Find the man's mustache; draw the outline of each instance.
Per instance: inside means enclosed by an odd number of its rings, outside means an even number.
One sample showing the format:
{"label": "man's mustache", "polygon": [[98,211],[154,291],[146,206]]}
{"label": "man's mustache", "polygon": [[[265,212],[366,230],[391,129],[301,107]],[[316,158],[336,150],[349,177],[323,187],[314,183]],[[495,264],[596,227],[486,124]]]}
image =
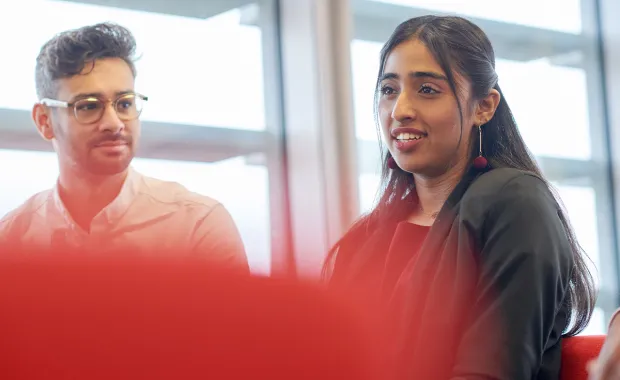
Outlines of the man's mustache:
{"label": "man's mustache", "polygon": [[131,145],[132,141],[133,141],[132,137],[128,135],[115,134],[113,135],[106,135],[99,138],[93,141],[92,145],[95,146],[101,145],[101,144],[109,142],[123,142],[129,145]]}

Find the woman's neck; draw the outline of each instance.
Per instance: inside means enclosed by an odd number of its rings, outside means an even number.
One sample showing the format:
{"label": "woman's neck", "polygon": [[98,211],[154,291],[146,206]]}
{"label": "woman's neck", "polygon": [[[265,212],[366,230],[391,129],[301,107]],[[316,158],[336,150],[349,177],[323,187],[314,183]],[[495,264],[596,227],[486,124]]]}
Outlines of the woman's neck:
{"label": "woman's neck", "polygon": [[415,189],[417,194],[418,202],[418,208],[414,213],[422,219],[434,220],[437,215],[452,192],[463,176],[465,167],[455,166],[442,175],[432,178],[414,174]]}
{"label": "woman's neck", "polygon": [[419,207],[420,211],[424,214],[430,215],[437,214],[458,182],[458,179],[452,178],[444,178],[442,179],[416,180],[415,183]]}

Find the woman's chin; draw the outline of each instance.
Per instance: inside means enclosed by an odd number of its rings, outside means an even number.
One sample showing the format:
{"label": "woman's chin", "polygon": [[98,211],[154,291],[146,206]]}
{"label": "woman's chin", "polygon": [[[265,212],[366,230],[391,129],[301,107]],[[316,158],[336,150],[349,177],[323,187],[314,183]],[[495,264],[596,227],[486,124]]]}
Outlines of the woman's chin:
{"label": "woman's chin", "polygon": [[426,167],[423,165],[421,165],[417,162],[408,162],[406,159],[403,163],[403,161],[396,161],[399,162],[399,167],[404,171],[411,174],[419,174],[425,172]]}
{"label": "woman's chin", "polygon": [[430,178],[439,177],[446,173],[446,168],[438,168],[438,167],[425,162],[421,162],[421,160],[396,160],[399,164],[400,169],[406,172],[411,174]]}

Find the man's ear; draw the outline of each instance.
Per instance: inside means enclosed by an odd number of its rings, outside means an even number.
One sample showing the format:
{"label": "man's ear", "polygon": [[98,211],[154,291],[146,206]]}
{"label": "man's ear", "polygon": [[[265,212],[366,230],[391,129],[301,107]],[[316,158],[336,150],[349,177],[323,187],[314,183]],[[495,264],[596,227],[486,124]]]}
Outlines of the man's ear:
{"label": "man's ear", "polygon": [[500,93],[495,89],[491,89],[488,95],[479,101],[476,108],[475,117],[475,121],[476,125],[483,125],[493,118],[501,99]]}
{"label": "man's ear", "polygon": [[54,139],[54,134],[51,122],[50,114],[51,110],[47,107],[38,103],[33,106],[32,112],[32,117],[35,124],[39,133],[44,140],[50,141]]}

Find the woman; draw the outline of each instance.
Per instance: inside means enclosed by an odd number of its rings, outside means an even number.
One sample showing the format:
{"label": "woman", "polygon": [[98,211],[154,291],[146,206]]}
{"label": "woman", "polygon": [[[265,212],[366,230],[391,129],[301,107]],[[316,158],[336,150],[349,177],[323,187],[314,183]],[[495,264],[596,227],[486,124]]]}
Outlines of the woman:
{"label": "woman", "polygon": [[371,310],[386,310],[386,367],[399,379],[558,379],[562,334],[574,335],[587,326],[595,300],[592,279],[584,261],[585,257],[563,212],[522,139],[498,83],[493,49],[485,33],[472,23],[457,17],[423,16],[401,23],[382,49],[376,99],[376,111],[380,132],[389,151],[384,153],[382,194],[374,209],[359,220],[329,252],[324,272],[332,288],[356,291]]}

